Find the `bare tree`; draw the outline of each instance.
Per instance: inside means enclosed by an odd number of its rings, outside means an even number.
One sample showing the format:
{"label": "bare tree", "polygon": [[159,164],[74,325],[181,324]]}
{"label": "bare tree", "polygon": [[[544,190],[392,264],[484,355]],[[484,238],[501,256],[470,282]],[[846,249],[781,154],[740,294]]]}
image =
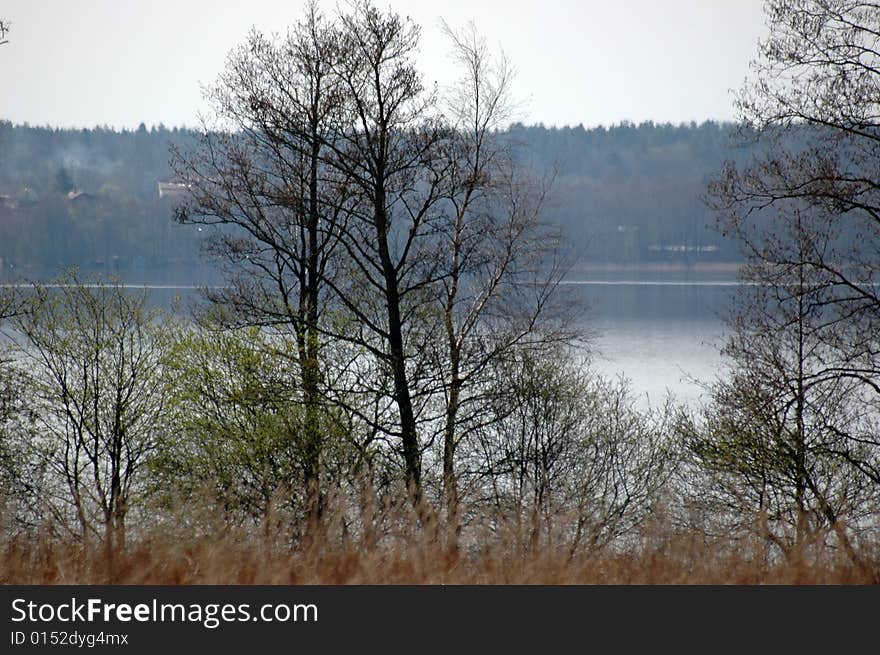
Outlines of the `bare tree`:
{"label": "bare tree", "polygon": [[760,537],[777,546],[788,559],[801,558],[813,544],[824,544],[829,533],[856,563],[861,565],[850,536],[864,530],[880,496],[880,453],[876,418],[865,399],[866,389],[858,380],[845,373],[847,361],[841,361],[838,349],[829,346],[828,330],[835,330],[834,284],[827,272],[810,264],[807,253],[822,249],[823,230],[796,209],[789,215],[775,217],[776,236],[801,253],[800,264],[770,265],[766,259],[752,261],[742,272],[749,284],[741,289],[739,306],[729,319],[731,335],[724,350],[731,364],[730,377],[712,386],[712,399],[702,429],[690,430],[690,446],[704,469],[710,472],[718,486],[711,495],[738,520],[760,528]]}
{"label": "bare tree", "polygon": [[349,114],[331,163],[351,180],[355,198],[342,240],[353,274],[333,285],[338,299],[351,312],[364,336],[356,339],[390,375],[393,385],[392,398],[398,412],[396,425],[382,427],[398,439],[406,477],[416,499],[420,496],[422,445],[419,433],[419,417],[429,394],[418,386],[427,376],[417,357],[433,335],[414,328],[428,306],[431,286],[437,283],[439,275],[436,254],[441,219],[440,202],[447,187],[450,162],[444,151],[449,145],[450,131],[441,121],[436,106],[435,92],[424,87],[414,61],[420,30],[410,19],[380,11],[366,2],[358,2],[340,20],[344,54],[335,71],[345,91]]}
{"label": "bare tree", "polygon": [[[229,325],[256,325],[292,331],[299,343],[302,398],[306,406],[330,394],[334,402],[343,403],[369,425],[399,441],[406,475],[415,490],[419,489],[421,452],[414,396],[425,399],[424,390],[414,391],[414,378],[426,377],[423,367],[411,364],[429,336],[411,327],[426,306],[427,288],[436,282],[437,207],[449,164],[439,148],[450,136],[436,117],[434,96],[423,88],[412,59],[419,30],[409,21],[361,2],[328,26],[312,4],[306,19],[276,45],[257,33],[230,57],[226,73],[211,93],[220,123],[205,131],[197,153],[178,156],[174,166],[192,189],[192,199],[177,212],[180,221],[222,226],[210,251],[228,265],[232,288],[211,294],[218,306],[233,310],[224,316]],[[308,486],[318,480],[321,434],[316,419],[305,439],[313,444],[305,482]],[[379,407],[372,414],[350,398],[371,394],[390,398],[397,409],[397,420]],[[319,354],[330,343],[335,366],[322,365]],[[364,366],[364,356],[375,360],[379,368]],[[394,390],[385,390],[386,374]]]}
{"label": "bare tree", "polygon": [[[761,43],[753,80],[741,92],[738,102],[744,120],[766,145],[749,165],[741,169],[729,163],[710,190],[723,230],[741,242],[748,256],[771,265],[809,265],[828,274],[828,304],[836,320],[836,330],[826,332],[830,343],[848,363],[841,373],[880,393],[880,341],[880,295],[880,168],[877,155],[880,144],[880,67],[877,35],[880,30],[880,4],[847,0],[771,0],[766,7],[771,34]],[[821,232],[820,248],[805,251],[773,233],[772,218],[777,210],[788,214],[794,206]]]}
{"label": "bare tree", "polygon": [[[790,495],[794,543],[802,543],[819,523],[834,528],[845,548],[848,535],[839,529],[843,521],[858,524],[859,502],[877,491],[880,401],[880,191],[878,108],[880,5],[848,0],[771,0],[765,5],[771,34],[760,45],[754,76],[739,95],[739,106],[748,131],[764,146],[745,168],[729,164],[710,187],[711,203],[718,212],[720,229],[740,242],[748,259],[742,309],[733,322],[734,336],[727,350],[739,368],[734,389],[723,387],[718,390],[736,408],[746,397],[769,431],[752,444],[773,453]],[[755,395],[739,386],[752,385]],[[739,465],[747,468],[748,453]]]}
{"label": "bare tree", "polygon": [[[229,286],[209,292],[209,298],[221,311],[214,313],[226,327],[258,326],[291,336],[296,343],[295,360],[300,377],[290,388],[299,390],[306,417],[290,439],[301,442],[303,481],[312,518],[319,517],[321,504],[321,454],[324,447],[321,336],[327,304],[326,285],[335,275],[332,256],[338,241],[345,182],[323,163],[325,150],[333,146],[340,107],[340,89],[331,67],[339,56],[338,37],[312,2],[303,21],[294,26],[283,39],[274,41],[256,32],[227,58],[227,69],[208,95],[214,104],[216,124],[206,125],[196,150],[177,153],[172,164],[191,189],[191,199],[177,210],[178,221],[224,227],[211,240],[209,253],[225,267]],[[275,355],[285,356],[283,347]]]}
{"label": "bare tree", "polygon": [[9,31],[9,23],[4,21],[0,20],[0,45],[5,45],[9,41],[5,38]]}
{"label": "bare tree", "polygon": [[539,220],[547,185],[531,180],[517,164],[501,130],[509,114],[510,67],[502,60],[494,62],[474,32],[448,31],[465,76],[444,107],[436,90],[424,86],[414,61],[420,30],[410,19],[378,10],[367,1],[354,3],[327,25],[312,5],[307,19],[276,45],[257,34],[230,57],[227,70],[213,93],[220,125],[206,130],[196,156],[179,157],[176,167],[194,193],[178,215],[180,220],[221,226],[212,249],[234,274],[231,290],[212,293],[218,307],[230,308],[227,324],[291,329],[301,344],[299,362],[304,401],[312,394],[344,408],[363,430],[365,443],[387,443],[386,453],[400,465],[417,503],[422,496],[422,458],[441,438],[446,505],[455,511],[455,446],[480,423],[480,405],[491,390],[490,363],[517,348],[532,348],[571,336],[557,287],[562,275],[558,235]]}
{"label": "bare tree", "polygon": [[156,312],[147,308],[145,295],[126,291],[117,282],[93,281],[85,282],[72,273],[59,279],[54,286],[34,284],[22,298],[22,311],[12,321],[6,336],[16,344],[16,357],[27,363],[32,411],[38,422],[38,441],[22,445],[39,459],[37,468],[46,472],[38,501],[51,523],[87,541],[94,537],[101,538],[110,553],[125,545],[126,519],[144,491],[143,472],[161,437],[166,399],[160,379],[166,329],[157,319]]}
{"label": "bare tree", "polygon": [[[230,57],[226,73],[212,92],[220,124],[205,130],[197,153],[178,156],[175,167],[192,189],[192,200],[178,211],[179,221],[222,226],[210,251],[226,263],[233,282],[231,289],[212,294],[218,306],[233,310],[225,316],[230,325],[253,325],[291,330],[301,345],[299,363],[304,404],[330,393],[374,429],[390,435],[400,443],[406,474],[415,490],[419,488],[421,454],[413,399],[411,355],[421,349],[404,341],[426,337],[408,329],[425,303],[425,287],[435,282],[432,263],[435,210],[445,178],[437,168],[447,166],[438,146],[449,136],[434,119],[434,98],[421,84],[412,59],[419,31],[410,21],[360,2],[328,26],[312,4],[306,19],[276,45],[257,33]],[[393,420],[378,404],[372,415],[349,398],[370,392],[393,399],[399,419]],[[319,362],[322,342],[331,343],[340,361],[350,345],[351,358],[331,374],[337,382],[317,379],[331,372]],[[312,420],[312,464],[306,467],[307,486],[318,479],[321,434]],[[378,370],[364,365],[365,356],[377,362]],[[354,394],[339,393],[339,387],[354,387]],[[394,390],[384,389],[386,373]]]}
{"label": "bare tree", "polygon": [[565,272],[558,233],[540,220],[547,183],[530,178],[524,167],[516,162],[513,143],[502,132],[513,116],[514,104],[509,94],[513,71],[503,54],[494,57],[472,24],[459,31],[443,25],[453,47],[452,54],[463,74],[446,101],[453,132],[454,159],[449,171],[448,214],[441,251],[443,277],[437,291],[445,335],[440,355],[445,403],[442,444],[443,498],[450,525],[456,525],[458,496],[455,466],[456,451],[462,440],[494,418],[488,409],[499,386],[492,381],[494,362],[575,339],[573,306],[566,304],[558,285]]}

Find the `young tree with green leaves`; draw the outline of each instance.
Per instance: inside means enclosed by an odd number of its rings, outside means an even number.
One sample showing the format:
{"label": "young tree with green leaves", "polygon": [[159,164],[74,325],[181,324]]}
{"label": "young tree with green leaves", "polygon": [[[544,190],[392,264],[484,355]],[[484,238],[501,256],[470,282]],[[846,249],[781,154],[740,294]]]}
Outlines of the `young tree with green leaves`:
{"label": "young tree with green leaves", "polygon": [[492,407],[496,415],[467,443],[463,457],[471,511],[488,515],[493,522],[515,529],[519,542],[528,549],[559,548],[571,554],[605,548],[636,529],[658,505],[681,461],[674,428],[678,413],[671,402],[649,412],[639,411],[625,381],[607,381],[588,372],[582,360],[562,348],[554,352],[522,352],[499,366],[499,394]]}
{"label": "young tree with green leaves", "polygon": [[[196,500],[203,494],[223,508],[230,522],[246,518],[256,522],[268,520],[273,513],[287,513],[296,532],[304,524],[308,531],[311,510],[308,481],[313,473],[308,467],[312,416],[308,414],[297,391],[290,384],[296,344],[264,333],[255,327],[232,330],[181,327],[167,360],[166,375],[170,399],[168,409],[174,428],[152,464],[157,486],[170,496],[171,504]],[[357,450],[347,440],[344,424],[327,411],[319,424],[326,445],[322,454],[321,489],[333,489],[349,478],[358,465]]]}

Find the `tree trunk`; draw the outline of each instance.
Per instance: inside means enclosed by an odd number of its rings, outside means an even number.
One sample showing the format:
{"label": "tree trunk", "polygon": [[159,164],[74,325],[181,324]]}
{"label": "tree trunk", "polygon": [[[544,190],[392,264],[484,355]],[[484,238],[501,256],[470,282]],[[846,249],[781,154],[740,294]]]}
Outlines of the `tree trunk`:
{"label": "tree trunk", "polygon": [[319,143],[317,122],[313,121],[311,128],[311,141],[309,184],[309,205],[307,222],[305,314],[306,318],[304,331],[305,339],[304,357],[301,363],[303,393],[305,409],[305,459],[304,474],[309,522],[315,528],[322,512],[322,500],[320,480],[320,461],[322,446],[320,411],[320,379],[319,356],[318,311],[320,275],[318,233],[319,229],[318,180]]}
{"label": "tree trunk", "polygon": [[397,271],[391,258],[388,242],[388,222],[385,200],[384,182],[380,174],[374,198],[374,216],[379,255],[384,279],[384,288],[388,322],[388,336],[389,356],[394,382],[394,398],[399,410],[402,449],[405,462],[407,484],[414,503],[421,503],[421,475],[420,456],[416,424],[407,374],[398,285]]}

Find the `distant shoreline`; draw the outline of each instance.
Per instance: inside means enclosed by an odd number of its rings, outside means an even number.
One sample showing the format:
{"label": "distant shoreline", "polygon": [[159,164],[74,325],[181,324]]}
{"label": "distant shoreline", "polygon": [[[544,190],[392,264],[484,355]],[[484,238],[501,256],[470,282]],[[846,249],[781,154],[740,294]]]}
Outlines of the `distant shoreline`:
{"label": "distant shoreline", "polygon": [[570,273],[611,273],[615,274],[626,273],[645,273],[649,274],[664,273],[705,274],[716,274],[737,275],[744,263],[736,262],[700,262],[692,264],[657,262],[659,263],[625,264],[586,262],[579,262],[571,267]]}
{"label": "distant shoreline", "polygon": [[[742,263],[734,262],[702,262],[689,265],[680,263],[619,264],[613,263],[577,262],[568,271],[563,280],[563,284],[605,283],[641,283],[670,284],[693,283],[719,283],[731,284],[740,282],[738,276]],[[150,279],[127,279],[122,276],[117,278],[123,288],[142,288],[187,291],[197,291],[204,288],[219,289],[225,288],[221,281],[216,281],[212,284],[172,281],[154,281]],[[0,278],[0,288],[25,288],[31,286],[31,281],[5,281]],[[44,286],[52,287],[57,286],[50,276],[44,279],[37,278]]]}
{"label": "distant shoreline", "polygon": [[739,275],[742,264],[737,262],[702,262],[689,265],[678,263],[620,264],[587,262],[578,262],[572,266],[565,276],[564,284],[714,284],[735,285],[741,282]]}

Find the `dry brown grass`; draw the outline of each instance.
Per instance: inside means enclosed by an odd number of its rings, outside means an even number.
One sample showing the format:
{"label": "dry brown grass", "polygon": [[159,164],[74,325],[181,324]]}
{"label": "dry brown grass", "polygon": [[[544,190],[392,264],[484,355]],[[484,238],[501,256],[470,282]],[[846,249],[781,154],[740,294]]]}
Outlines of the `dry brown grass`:
{"label": "dry brown grass", "polygon": [[84,584],[177,585],[200,584],[294,585],[307,584],[591,584],[871,584],[875,579],[834,552],[794,561],[766,562],[741,549],[697,547],[698,540],[669,540],[623,553],[603,552],[574,555],[547,547],[520,552],[502,539],[484,544],[470,552],[442,548],[435,539],[414,539],[365,547],[363,543],[323,544],[291,549],[254,537],[228,535],[184,540],[159,535],[142,537],[111,557],[100,548],[88,549],[79,544],[19,537],[5,542],[0,553],[0,584]]}
{"label": "dry brown grass", "polygon": [[757,538],[758,530],[747,526],[740,533],[712,528],[711,515],[693,514],[685,528],[658,506],[640,528],[611,545],[589,548],[585,542],[571,543],[572,528],[564,515],[556,516],[553,531],[546,525],[494,515],[480,520],[472,513],[453,548],[442,519],[428,512],[416,513],[408,501],[381,502],[370,492],[329,499],[320,531],[311,531],[309,539],[300,537],[301,518],[276,510],[259,525],[239,523],[231,528],[230,518],[208,497],[152,512],[151,527],[132,528],[126,548],[111,555],[98,543],[90,545],[49,535],[58,533],[47,526],[40,532],[15,535],[14,523],[0,509],[0,584],[251,585],[364,585],[369,584],[538,585],[642,585],[875,584],[880,582],[880,544],[869,538],[857,543],[856,561],[826,539],[818,539],[809,547],[785,557],[766,540]]}

